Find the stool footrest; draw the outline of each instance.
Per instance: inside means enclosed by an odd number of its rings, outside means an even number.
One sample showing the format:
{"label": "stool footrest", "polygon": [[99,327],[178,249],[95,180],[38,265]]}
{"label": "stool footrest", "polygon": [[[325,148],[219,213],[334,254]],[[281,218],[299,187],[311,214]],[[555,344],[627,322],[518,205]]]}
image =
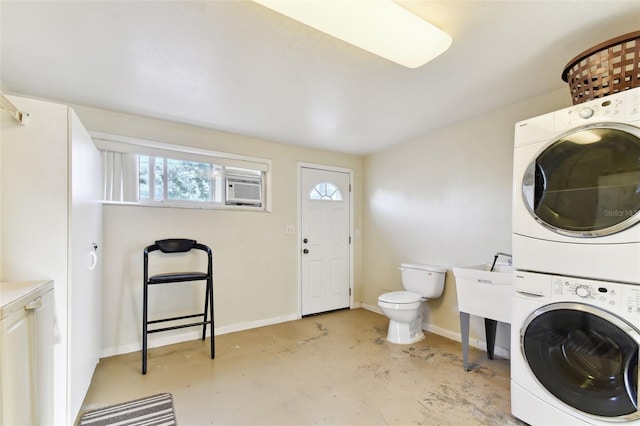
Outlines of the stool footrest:
{"label": "stool footrest", "polygon": [[199,317],[204,317],[205,313],[199,313],[197,314],[187,315],[183,316],[173,317],[169,318],[159,319],[147,321],[147,324],[151,324],[163,322],[172,321],[190,318]]}
{"label": "stool footrest", "polygon": [[186,324],[173,326],[156,329],[151,330],[147,330],[147,333],[152,333],[178,329],[195,326],[200,326],[208,324],[211,324],[211,321],[203,321],[201,322],[192,323]]}

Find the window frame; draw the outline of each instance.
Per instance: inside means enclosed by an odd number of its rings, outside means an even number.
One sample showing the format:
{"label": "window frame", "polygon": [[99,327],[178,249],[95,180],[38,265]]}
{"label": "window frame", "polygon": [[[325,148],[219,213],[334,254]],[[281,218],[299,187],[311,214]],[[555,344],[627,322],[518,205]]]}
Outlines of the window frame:
{"label": "window frame", "polygon": [[[173,144],[104,133],[100,132],[89,132],[96,146],[100,150],[129,154],[165,158],[164,164],[169,160],[174,160],[196,162],[210,164],[222,168],[218,183],[221,189],[219,201],[175,200],[166,199],[160,200],[141,199],[138,192],[137,201],[102,200],[106,204],[163,207],[258,211],[271,212],[271,160],[262,158],[209,150],[190,146]],[[253,172],[247,175],[255,178],[259,177],[262,187],[260,205],[246,205],[226,204],[225,173],[227,169],[234,170],[230,174],[236,176],[238,168]],[[166,198],[168,181],[165,177],[163,191]],[[136,179],[136,191],[139,191],[139,170]],[[155,189],[150,187],[150,193]]]}

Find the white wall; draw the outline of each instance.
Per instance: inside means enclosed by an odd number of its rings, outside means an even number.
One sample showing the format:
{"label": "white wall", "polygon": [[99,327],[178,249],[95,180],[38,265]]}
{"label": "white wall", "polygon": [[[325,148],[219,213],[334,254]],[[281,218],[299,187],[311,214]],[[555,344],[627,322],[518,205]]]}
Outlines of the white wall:
{"label": "white wall", "polygon": [[[448,270],[443,298],[429,302],[429,310],[425,321],[432,330],[458,340],[460,331],[455,284],[452,267],[491,262],[496,251],[511,253],[511,204],[513,143],[514,125],[518,121],[571,105],[569,89],[562,89],[508,107],[409,141],[365,158],[363,251],[364,259],[364,305],[375,309],[378,296],[384,292],[402,289],[398,265],[403,262],[423,263],[446,266]],[[496,345],[507,351],[509,346],[509,326],[499,325]],[[484,327],[481,319],[473,318],[470,337],[484,342]]]}
{"label": "white wall", "polygon": [[[103,356],[139,350],[141,343],[142,279],[142,254],[144,247],[158,239],[176,237],[192,238],[211,246],[214,253],[215,320],[217,333],[294,319],[298,316],[298,296],[297,235],[285,235],[286,224],[297,224],[297,161],[349,168],[354,171],[354,228],[361,229],[362,183],[363,157],[291,146],[215,131],[74,105],[74,109],[88,130],[260,157],[272,160],[272,213],[257,212],[108,205],[104,205],[104,244],[101,255],[104,260],[103,325]],[[153,300],[150,315],[157,314],[162,304],[176,306],[174,310],[166,308],[162,315],[178,314],[201,299],[204,292],[202,287],[191,289],[188,285],[176,290],[168,288],[152,289],[163,296]],[[151,336],[150,345],[197,337],[198,328],[180,330],[188,335],[171,338],[171,333],[161,333]],[[355,300],[361,299],[361,240],[355,240]]]}
{"label": "white wall", "polygon": [[[219,333],[296,318],[298,305],[296,236],[284,235],[285,224],[297,224],[296,164],[301,161],[354,169],[354,229],[362,229],[362,239],[355,240],[355,301],[375,310],[377,296],[383,292],[402,288],[397,266],[402,262],[420,262],[442,265],[449,268],[444,296],[431,302],[426,321],[431,329],[453,338],[459,338],[459,322],[452,266],[490,262],[496,251],[511,251],[511,180],[513,127],[516,121],[571,105],[568,90],[562,89],[476,118],[398,145],[365,158],[280,144],[226,133],[74,105],[83,124],[90,130],[267,158],[273,161],[273,213],[104,205],[104,295],[103,355],[134,351],[140,348],[142,249],[156,239],[180,236],[196,239],[213,246],[215,261],[216,326]],[[197,297],[190,291],[186,294],[169,294],[165,297],[180,306],[188,305]],[[483,323],[475,318],[472,322],[472,339],[484,340]],[[508,348],[507,330],[502,325],[498,331],[498,347]],[[167,334],[155,335],[166,343]],[[194,328],[187,337],[192,338],[198,333]]]}

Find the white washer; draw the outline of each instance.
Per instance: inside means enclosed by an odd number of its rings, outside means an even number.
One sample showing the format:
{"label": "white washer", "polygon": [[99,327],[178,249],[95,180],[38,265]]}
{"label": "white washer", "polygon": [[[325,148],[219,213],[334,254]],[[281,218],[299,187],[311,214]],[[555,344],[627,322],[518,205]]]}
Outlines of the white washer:
{"label": "white washer", "polygon": [[640,286],[546,274],[515,271],[514,276],[514,289],[511,334],[511,396],[512,414],[531,425],[610,425],[616,423],[640,426],[638,364],[640,349]]}
{"label": "white washer", "polygon": [[513,259],[515,269],[568,275],[640,284],[640,197],[640,87],[516,123],[515,131],[513,215]]}

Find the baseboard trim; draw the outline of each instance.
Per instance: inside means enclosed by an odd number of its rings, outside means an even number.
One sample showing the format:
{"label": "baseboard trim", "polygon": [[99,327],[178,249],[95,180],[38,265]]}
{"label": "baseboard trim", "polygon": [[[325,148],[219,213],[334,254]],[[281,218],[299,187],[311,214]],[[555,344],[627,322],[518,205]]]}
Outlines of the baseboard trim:
{"label": "baseboard trim", "polygon": [[[427,323],[423,323],[422,328],[426,331],[433,333],[458,342],[462,342],[462,337],[460,333],[446,329]],[[486,352],[487,346],[486,341],[470,338],[469,341],[469,346],[480,350]],[[511,350],[497,346],[494,349],[494,353],[497,357],[505,359],[510,359],[510,351]],[[374,306],[363,303],[362,308],[379,314],[384,315],[382,311],[378,306]]]}
{"label": "baseboard trim", "polygon": [[[219,335],[277,324],[292,321],[298,319],[297,314],[291,314],[250,322],[246,322],[215,328],[215,336]],[[149,335],[148,345],[149,349],[199,339],[201,338],[201,329],[193,326],[193,329],[174,334],[154,335]],[[102,350],[100,357],[102,358],[134,352],[141,351],[141,342],[136,342],[109,348]],[[211,336],[208,330],[206,336]]]}
{"label": "baseboard trim", "polygon": [[376,305],[371,305],[364,303],[361,304],[361,305],[363,309],[369,310],[369,311],[377,313],[381,315],[384,315],[381,309]]}
{"label": "baseboard trim", "polygon": [[[285,315],[261,320],[241,323],[215,328],[215,336],[219,335],[287,322],[299,319],[296,314]],[[185,331],[176,334],[156,335],[150,335],[148,344],[149,348],[159,347],[199,339],[201,336],[200,331],[194,327],[192,330]],[[101,353],[100,357],[103,358],[127,353],[136,352],[141,350],[141,342],[136,342],[105,349]],[[458,342],[462,340],[460,334],[425,322],[423,325],[424,330]],[[362,308],[380,315],[384,315],[381,309],[377,306],[371,305],[364,303],[354,303],[352,309]],[[482,351],[486,352],[486,341],[470,338],[468,345]],[[510,350],[497,346],[494,348],[494,354],[501,358],[510,359]],[[209,331],[206,336],[210,336]]]}

